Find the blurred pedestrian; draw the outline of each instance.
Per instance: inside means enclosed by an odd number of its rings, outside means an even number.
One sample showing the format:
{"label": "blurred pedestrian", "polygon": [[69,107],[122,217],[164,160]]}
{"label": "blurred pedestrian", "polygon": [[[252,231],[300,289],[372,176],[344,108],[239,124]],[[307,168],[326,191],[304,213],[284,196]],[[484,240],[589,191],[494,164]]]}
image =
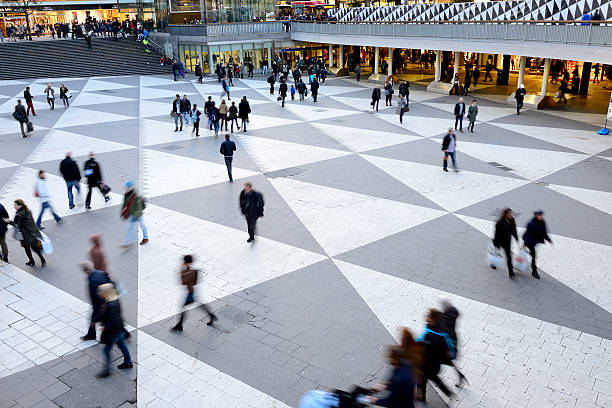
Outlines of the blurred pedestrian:
{"label": "blurred pedestrian", "polygon": [[448,298],[440,298],[441,307],[441,311],[439,327],[442,333],[446,333],[452,342],[452,345],[454,349],[454,357],[449,354],[449,358],[442,364],[453,367],[458,376],[458,380],[456,387],[461,387],[462,383],[467,381],[465,375],[454,365],[453,360],[456,356],[458,352],[458,347],[457,349],[458,342],[456,330],[456,323],[460,314],[458,310],[453,306]]}
{"label": "blurred pedestrian", "polygon": [[536,263],[536,246],[539,244],[543,244],[546,240],[551,244],[553,243],[548,234],[546,223],[543,217],[545,213],[541,209],[534,212],[534,216],[528,224],[525,232],[523,238],[525,246],[529,249],[532,259],[531,263],[532,271],[532,276],[537,279],[540,279]]}
{"label": "blurred pedestrian", "polygon": [[35,262],[33,258],[31,250],[33,250],[37,254],[41,261],[41,266],[46,267],[46,261],[42,253],[42,236],[35,223],[31,212],[22,199],[18,199],[14,201],[14,206],[16,213],[13,222],[8,217],[3,219],[7,224],[11,224],[15,227],[14,238],[20,242],[28,258],[27,266],[34,266]]}
{"label": "blurred pedestrian", "polygon": [[125,183],[125,191],[123,203],[121,211],[121,218],[128,222],[128,226],[122,247],[125,248],[129,247],[133,244],[135,231],[137,236],[137,228],[136,224],[139,223],[143,233],[143,238],[139,245],[143,245],[149,242],[148,235],[148,231],[144,222],[143,216],[143,212],[146,206],[144,198],[138,194],[133,181],[130,180]]}
{"label": "blurred pedestrian", "polygon": [[84,261],[79,264],[83,273],[87,275],[87,281],[89,294],[92,307],[92,314],[91,314],[89,327],[86,335],[82,336],[81,340],[85,341],[97,339],[96,328],[96,323],[101,321],[101,316],[104,303],[104,299],[99,296],[98,289],[102,284],[110,283],[110,279],[105,271],[97,269],[95,267],[90,261]]}
{"label": "blurred pedestrian", "polygon": [[249,123],[249,115],[251,112],[250,106],[246,96],[243,96],[243,97],[239,104],[238,109],[238,116],[241,120],[241,125],[243,132],[247,132],[247,123]]}
{"label": "blurred pedestrian", "polygon": [[0,245],[1,253],[0,253],[2,261],[8,263],[8,255],[9,251],[6,242],[6,233],[8,229],[8,224],[7,220],[9,219],[9,215],[7,211],[4,206],[0,202]]}
{"label": "blurred pedestrian", "polygon": [[453,394],[439,377],[441,365],[449,359],[449,353],[454,352],[451,349],[452,343],[446,334],[441,332],[439,325],[441,314],[439,310],[435,309],[430,309],[426,317],[426,326],[423,336],[418,341],[424,342],[425,352],[424,379],[421,389],[422,401],[426,403],[426,397],[427,381],[431,381],[436,384],[441,391],[449,398]]}
{"label": "blurred pedestrian", "polygon": [[505,208],[502,212],[500,217],[496,223],[495,228],[495,235],[493,241],[494,248],[503,248],[506,255],[508,269],[510,278],[514,278],[515,274],[513,268],[511,246],[513,236],[518,241],[517,231],[515,221],[512,210],[509,208]]}
{"label": "blurred pedestrian", "polygon": [[20,128],[23,138],[26,138],[29,131],[29,121],[27,113],[25,107],[22,105],[21,100],[17,100],[17,104],[14,109],[13,116],[20,124]]}
{"label": "blurred pedestrian", "polygon": [[43,215],[46,209],[49,209],[57,223],[60,224],[62,220],[60,216],[56,214],[51,204],[51,198],[50,193],[47,187],[46,180],[46,175],[44,171],[40,170],[38,174],[38,178],[36,184],[35,191],[35,195],[38,197],[41,204],[41,209],[38,217],[36,223],[37,227],[41,230],[45,228],[41,224]]}
{"label": "blurred pedestrian", "polygon": [[114,285],[110,283],[106,283],[99,286],[97,290],[98,295],[105,300],[101,310],[100,320],[103,325],[103,329],[101,337],[101,343],[104,344],[105,367],[97,376],[102,378],[110,376],[110,362],[111,358],[110,353],[113,346],[117,344],[123,355],[124,361],[116,368],[123,369],[129,369],[133,367],[130,354],[125,341],[125,332],[119,297]]}
{"label": "blurred pedestrian", "polygon": [[94,152],[90,152],[88,160],[84,164],[84,175],[87,177],[88,189],[85,202],[85,208],[89,210],[90,208],[92,191],[94,188],[98,188],[103,196],[106,203],[110,200],[110,196],[104,192],[105,190],[103,187],[105,184],[102,176],[101,167],[97,161],[95,160],[95,156]]}
{"label": "blurred pedestrian", "polygon": [[248,182],[244,184],[244,188],[240,194],[239,200],[242,213],[245,216],[247,223],[249,237],[247,242],[252,242],[255,238],[256,223],[259,217],[263,217],[264,205],[263,195],[252,188],[252,183]]}
{"label": "blurred pedestrian", "polygon": [[398,346],[390,346],[388,352],[389,363],[393,367],[393,371],[387,383],[373,387],[375,391],[386,391],[387,395],[383,398],[368,397],[370,404],[383,407],[396,408],[414,408],[414,393],[415,383],[414,369],[410,361],[406,357],[404,350]]}

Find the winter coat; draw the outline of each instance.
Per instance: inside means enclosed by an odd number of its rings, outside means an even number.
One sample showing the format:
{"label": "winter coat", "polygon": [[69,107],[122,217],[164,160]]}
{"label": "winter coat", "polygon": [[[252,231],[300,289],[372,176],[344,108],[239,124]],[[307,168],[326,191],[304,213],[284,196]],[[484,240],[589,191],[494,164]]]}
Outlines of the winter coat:
{"label": "winter coat", "polygon": [[468,112],[467,116],[469,120],[469,121],[474,122],[476,121],[476,119],[478,112],[478,106],[474,106],[472,105],[468,108]]}
{"label": "winter coat", "polygon": [[372,100],[375,101],[380,100],[381,98],[381,92],[379,88],[374,88],[372,92]]}
{"label": "winter coat", "polygon": [[84,167],[84,175],[87,177],[88,185],[94,187],[98,185],[102,180],[101,169],[98,163],[95,159],[91,158],[85,162]]}
{"label": "winter coat", "polygon": [[498,248],[500,247],[504,248],[510,246],[512,238],[513,236],[518,242],[518,238],[516,226],[514,218],[511,219],[503,218],[496,223],[495,228],[495,235],[493,241],[494,246]]}
{"label": "winter coat", "polygon": [[181,99],[179,104],[180,112],[180,113],[189,112],[191,109],[191,103],[189,99]]}
{"label": "winter coat", "polygon": [[297,86],[296,87],[299,94],[304,94],[307,88],[304,82],[300,80],[297,84]]}
{"label": "winter coat", "polygon": [[65,157],[60,164],[60,171],[65,181],[78,181],[82,178],[77,164],[71,157]]}
{"label": "winter coat", "polygon": [[239,110],[238,117],[242,119],[248,119],[248,116],[251,111],[248,101],[242,100],[241,100],[239,104]]}
{"label": "winter coat", "polygon": [[263,196],[258,192],[252,189],[248,194],[243,190],[240,194],[239,203],[240,201],[240,207],[243,214],[247,218],[256,219],[263,216],[264,203]]}
{"label": "winter coat", "polygon": [[232,106],[230,106],[228,110],[229,114],[228,118],[231,120],[233,119],[237,119],[238,115],[238,108],[234,105]]}
{"label": "winter coat", "polygon": [[8,225],[4,220],[5,218],[8,219],[9,215],[4,206],[0,203],[0,236],[1,236],[6,233],[7,229],[8,229]]}
{"label": "winter coat", "polygon": [[318,81],[314,80],[311,84],[311,92],[313,95],[317,95],[318,93],[319,85]]}
{"label": "winter coat", "polygon": [[219,106],[219,111],[220,115],[226,115],[228,112],[228,108],[227,104],[223,103],[222,102]]}
{"label": "winter coat", "polygon": [[91,244],[93,244],[89,251],[89,257],[93,264],[93,269],[107,272],[106,257],[101,245],[101,234],[96,234],[90,237]]}
{"label": "winter coat", "polygon": [[445,309],[441,316],[439,327],[440,331],[447,334],[453,342],[456,350],[457,340],[457,336],[455,328],[456,326],[456,322],[459,316],[459,311],[452,305]]}
{"label": "winter coat", "polygon": [[22,244],[30,246],[34,245],[38,245],[38,242],[43,239],[39,230],[35,223],[31,212],[24,207],[23,207],[16,211],[14,220],[10,223],[18,227],[23,236]]}
{"label": "winter coat", "polygon": [[457,145],[457,142],[456,135],[452,135],[448,134],[444,137],[442,145],[442,151],[447,150],[450,144],[451,138],[452,136],[455,140],[455,149]]}
{"label": "winter coat", "polygon": [[30,92],[26,90],[24,90],[24,98],[26,102],[27,103],[28,103],[32,102],[33,98]]}
{"label": "winter coat", "polygon": [[415,383],[414,370],[412,365],[409,361],[403,360],[398,367],[394,367],[393,372],[388,382],[387,389],[388,393],[386,397],[377,400],[375,405],[378,406],[392,408],[414,408],[414,393]]}
{"label": "winter coat", "polygon": [[112,336],[114,339],[114,336],[120,333],[124,330],[124,326],[123,321],[120,304],[118,299],[108,302],[104,302],[101,313],[100,320],[104,327],[104,332],[103,337]]}
{"label": "winter coat", "polygon": [[282,97],[286,97],[287,96],[287,92],[288,88],[287,84],[283,82],[283,83],[280,84],[279,88],[279,92]]}
{"label": "winter coat", "polygon": [[134,188],[124,194],[124,199],[121,211],[123,218],[127,219],[129,215],[136,219],[142,216],[145,206],[144,199],[140,195],[139,196]]}
{"label": "winter coat", "polygon": [[526,96],[526,92],[525,88],[518,88],[515,93],[515,99],[519,102],[523,102],[524,98],[525,94]]}
{"label": "winter coat", "polygon": [[544,241],[552,242],[547,232],[546,222],[543,220],[539,220],[534,217],[528,224],[525,232],[523,236],[524,243],[528,247],[532,247],[538,244],[546,242]]}
{"label": "winter coat", "polygon": [[17,121],[22,122],[27,122],[28,120],[26,109],[22,104],[17,104],[14,111],[13,116]]}
{"label": "winter coat", "polygon": [[233,156],[233,152],[236,151],[236,146],[234,142],[230,140],[223,141],[220,147],[220,153],[224,155],[226,157],[231,157]]}
{"label": "winter coat", "polygon": [[[459,102],[455,104],[454,111],[454,115],[457,116],[461,116],[465,115],[466,111],[465,104],[464,102]],[[461,108],[462,105],[462,110]],[[461,111],[462,113],[459,112]]]}

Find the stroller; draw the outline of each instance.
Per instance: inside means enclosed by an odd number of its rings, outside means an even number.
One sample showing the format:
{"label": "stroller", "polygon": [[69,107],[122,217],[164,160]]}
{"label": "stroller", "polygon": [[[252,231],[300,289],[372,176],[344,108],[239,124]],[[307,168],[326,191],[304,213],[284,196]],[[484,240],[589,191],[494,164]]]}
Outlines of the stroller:
{"label": "stroller", "polygon": [[365,396],[369,395],[372,392],[364,388],[355,386],[351,392],[336,390],[329,392],[318,390],[312,390],[307,392],[300,401],[299,408],[363,408],[368,406]]}

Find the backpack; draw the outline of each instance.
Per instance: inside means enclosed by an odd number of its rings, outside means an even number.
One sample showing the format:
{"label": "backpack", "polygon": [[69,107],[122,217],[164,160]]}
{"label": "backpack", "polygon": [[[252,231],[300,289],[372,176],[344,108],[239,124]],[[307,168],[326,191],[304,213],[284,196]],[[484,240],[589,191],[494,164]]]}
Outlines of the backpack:
{"label": "backpack", "polygon": [[457,356],[457,352],[452,340],[448,334],[447,333],[439,332],[434,331],[426,327],[425,329],[425,333],[430,333],[443,337],[445,341],[446,342],[448,355],[447,356],[449,360],[454,360]]}
{"label": "backpack", "polygon": [[212,110],[210,115],[211,117],[211,121],[215,122],[219,120],[219,113],[218,109],[213,109],[215,110]]}

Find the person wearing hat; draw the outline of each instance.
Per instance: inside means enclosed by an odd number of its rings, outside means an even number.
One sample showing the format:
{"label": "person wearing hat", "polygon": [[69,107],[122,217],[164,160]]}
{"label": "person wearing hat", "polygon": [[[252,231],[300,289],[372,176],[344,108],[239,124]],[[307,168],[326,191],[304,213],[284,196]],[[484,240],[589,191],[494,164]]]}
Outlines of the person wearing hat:
{"label": "person wearing hat", "polygon": [[143,245],[149,242],[147,229],[143,219],[143,211],[145,208],[145,201],[143,197],[137,194],[133,180],[128,180],[125,185],[125,191],[123,205],[121,211],[121,218],[128,222],[128,227],[124,241],[121,247],[126,248],[132,245],[134,238],[134,230],[136,227],[136,223],[139,223],[143,233],[143,238],[139,245]]}
{"label": "person wearing hat", "polygon": [[537,279],[540,279],[540,275],[538,274],[536,262],[536,251],[535,249],[537,244],[543,244],[546,240],[552,245],[552,241],[547,232],[546,222],[543,218],[544,212],[540,209],[534,212],[534,216],[531,221],[527,225],[526,230],[523,236],[524,245],[529,249],[532,259],[531,263],[532,271],[532,276]]}
{"label": "person wearing hat", "polygon": [[520,84],[520,85],[515,92],[515,97],[517,105],[516,106],[517,111],[517,115],[520,115],[520,110],[523,106],[523,104],[524,98],[526,94],[526,90],[524,86],[524,84]]}

